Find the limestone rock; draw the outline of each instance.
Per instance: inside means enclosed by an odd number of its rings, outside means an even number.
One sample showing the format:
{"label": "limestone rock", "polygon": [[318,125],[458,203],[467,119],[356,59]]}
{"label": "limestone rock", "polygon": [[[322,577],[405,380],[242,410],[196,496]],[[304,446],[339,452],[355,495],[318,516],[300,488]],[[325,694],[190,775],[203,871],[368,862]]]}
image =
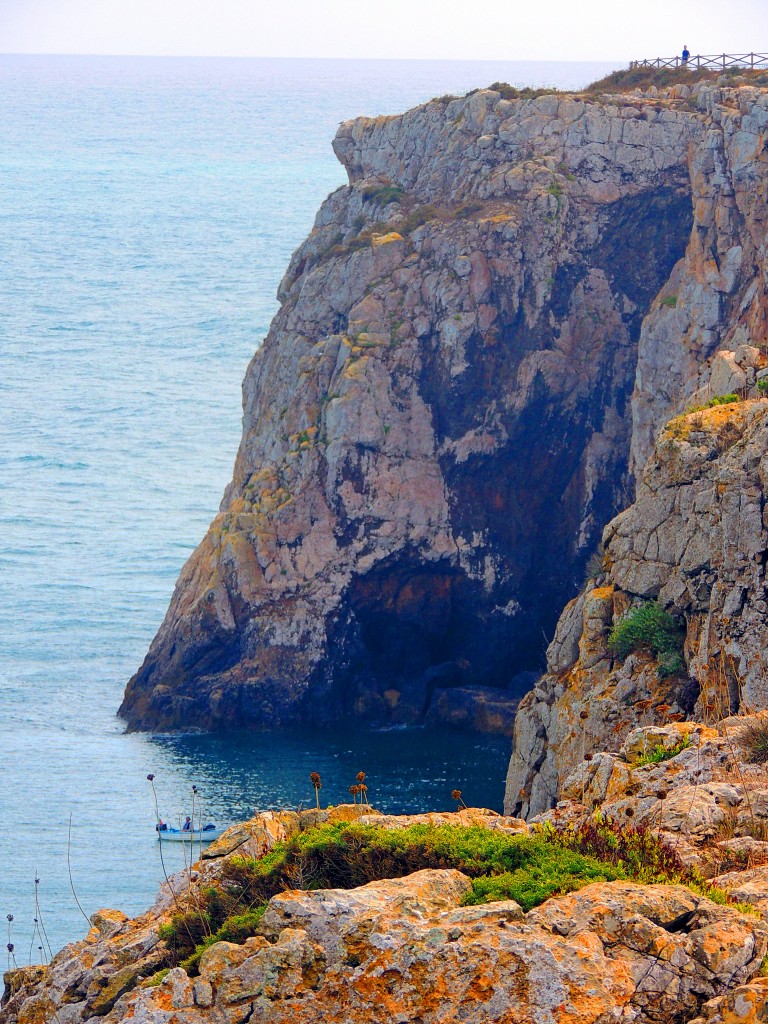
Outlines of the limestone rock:
{"label": "limestone rock", "polygon": [[109,1024],[127,1020],[192,1024],[252,1020],[281,1024],[379,1020],[383,1014],[401,1022],[436,1024],[454,1017],[483,1024],[501,1021],[566,1022],[575,1018],[593,1024],[622,1017],[646,1024],[673,1010],[694,1016],[702,1007],[748,981],[758,967],[768,943],[767,928],[753,918],[716,905],[682,887],[601,882],[545,904],[525,916],[510,900],[466,909],[457,905],[471,883],[457,871],[423,871],[404,878],[377,882],[352,891],[289,892],[271,901],[265,920],[267,935],[250,938],[241,946],[219,942],[207,950],[200,963],[200,977],[192,982],[179,967],[171,971],[158,987],[135,989],[122,998],[104,1021]]}
{"label": "limestone rock", "polygon": [[[768,707],[766,660],[768,629],[764,566],[768,557],[768,532],[763,517],[768,476],[768,402],[751,399],[692,413],[672,421],[663,432],[639,486],[636,501],[605,528],[606,569],[599,588],[588,589],[580,600],[581,631],[577,661],[545,676],[518,707],[505,806],[509,813],[540,813],[556,803],[564,780],[589,751],[617,749],[635,727],[664,724],[667,714],[717,722],[737,711],[750,713]],[[622,663],[608,648],[609,629],[631,608],[655,600],[676,617],[683,631],[679,669],[661,678],[658,660],[646,652],[631,653]],[[574,631],[572,607],[564,614],[565,628]]]}
{"label": "limestone rock", "polygon": [[238,849],[243,856],[260,857],[271,849],[275,843],[289,838],[299,830],[299,816],[296,812],[286,811],[276,812],[266,811],[246,822],[237,824],[228,829],[216,840],[203,849],[202,855],[203,859],[213,859],[225,856]]}
{"label": "limestone rock", "polygon": [[[162,900],[134,921],[102,910],[85,940],[59,952],[50,966],[9,972],[0,1017],[2,1024],[82,1024],[99,1019],[108,1024],[241,1024],[252,1020],[268,1024],[349,1024],[390,1019],[406,1024],[437,1024],[454,1019],[483,1024],[534,1022],[599,1024],[618,1019],[648,1024],[668,1019],[729,1012],[736,992],[748,1001],[757,989],[751,981],[768,949],[768,927],[761,919],[716,904],[682,886],[599,882],[563,897],[554,897],[526,915],[515,901],[505,900],[477,906],[461,906],[472,884],[460,871],[431,869],[346,890],[285,891],[271,899],[256,934],[241,943],[215,942],[201,954],[198,978],[175,966],[156,984],[147,984],[160,962],[150,939],[169,916]],[[527,826],[486,810],[470,808],[457,813],[392,818],[370,814],[359,820],[385,827],[402,827],[423,820],[526,832]],[[180,909],[194,908],[196,887],[207,886],[236,850],[195,866],[187,896],[177,889]],[[712,757],[718,741],[700,729]],[[275,824],[265,811],[251,826]]]}
{"label": "limestone rock", "polygon": [[702,1015],[692,1020],[689,1024],[761,1024],[768,1019],[768,977],[759,977],[745,984],[737,986],[725,995],[709,1001],[704,1005]]}
{"label": "limestone rock", "polygon": [[[167,615],[143,665],[128,685],[121,712],[131,728],[268,727],[349,717],[398,723],[420,721],[435,699],[437,717],[455,688],[491,687],[517,699],[528,684],[512,682],[519,671],[540,669],[542,628],[549,635],[612,511],[628,501],[630,436],[655,430],[719,342],[720,315],[740,300],[757,244],[738,234],[736,204],[763,166],[739,138],[757,128],[757,98],[738,116],[714,101],[696,115],[672,99],[639,96],[613,104],[560,95],[509,101],[490,89],[459,100],[430,102],[399,117],[362,118],[342,124],[333,145],[351,182],[325,200],[308,240],[295,253],[279,289],[280,309],[244,380],[244,431],[231,483],[209,532],[183,570]],[[498,716],[487,705],[467,723],[485,727]],[[677,308],[656,302],[663,289],[678,290]],[[556,639],[566,660],[573,646],[571,636]],[[636,379],[634,428],[627,412]]]}

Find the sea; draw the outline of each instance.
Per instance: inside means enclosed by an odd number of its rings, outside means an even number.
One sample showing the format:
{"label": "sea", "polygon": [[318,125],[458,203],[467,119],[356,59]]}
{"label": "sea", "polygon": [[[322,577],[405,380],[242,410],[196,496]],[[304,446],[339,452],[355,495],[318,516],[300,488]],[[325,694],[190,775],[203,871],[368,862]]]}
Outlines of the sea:
{"label": "sea", "polygon": [[[128,735],[115,715],[126,681],[139,666],[166,610],[180,569],[213,518],[232,469],[241,429],[240,381],[276,310],[276,288],[292,252],[309,231],[320,202],[346,178],[330,147],[338,123],[353,116],[398,113],[435,95],[464,92],[493,82],[577,89],[618,67],[610,63],[572,63],[144,58],[0,55],[0,832],[0,924],[8,933],[8,965],[45,961],[62,945],[85,935],[88,915],[104,905],[135,914],[150,904],[163,877],[156,836],[152,773],[161,815],[173,825],[192,810],[220,826],[262,810],[313,804],[309,771],[321,772],[323,802],[341,803],[358,770],[367,771],[371,803],[389,813],[452,808],[451,789],[460,788],[467,803],[501,809],[509,739],[411,729],[275,733],[263,735]],[[166,848],[166,870],[183,868],[183,847]]]}

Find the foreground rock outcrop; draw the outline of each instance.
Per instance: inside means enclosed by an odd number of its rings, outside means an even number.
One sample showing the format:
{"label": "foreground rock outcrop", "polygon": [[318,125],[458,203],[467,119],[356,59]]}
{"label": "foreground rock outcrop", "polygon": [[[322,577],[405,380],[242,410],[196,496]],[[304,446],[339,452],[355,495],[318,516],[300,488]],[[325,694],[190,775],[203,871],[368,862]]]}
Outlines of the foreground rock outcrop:
{"label": "foreground rock outcrop", "polygon": [[[153,977],[167,950],[161,931],[179,905],[192,907],[234,855],[260,856],[302,827],[313,828],[309,815],[266,813],[224,836],[218,853],[166,883],[154,908],[133,921],[116,911],[98,911],[88,936],[58,953],[51,964],[6,973],[1,1024],[78,1024],[99,1019],[108,1024],[240,1024],[247,1021],[294,1024],[371,1024],[385,1020],[430,1024],[461,1020],[470,1024],[604,1024],[618,1020],[648,1024],[691,1020],[702,1012],[707,1020],[738,1020],[734,1005],[765,1006],[765,989],[756,977],[768,946],[768,927],[760,917],[719,905],[681,885],[642,885],[631,882],[594,883],[566,896],[552,898],[526,914],[511,899],[463,907],[472,882],[458,870],[421,870],[402,878],[375,881],[355,889],[291,890],[272,897],[255,934],[239,942],[217,941],[203,952],[197,973],[179,967]],[[483,811],[470,810],[451,815],[419,816],[435,824],[469,824],[511,833],[528,831],[526,824]],[[360,817],[358,807],[354,815],[392,829],[413,824],[414,818]],[[344,821],[348,810],[340,809],[330,815]]]}
{"label": "foreground rock outcrop", "polygon": [[[760,133],[768,122],[768,96],[758,90],[707,87],[597,99],[553,95],[515,101],[487,89],[461,99],[437,100],[399,117],[360,119],[342,125],[333,145],[351,181],[328,198],[280,286],[281,308],[245,379],[243,440],[220,514],[181,574],[168,614],[120,709],[130,728],[270,726],[357,716],[380,721],[411,722],[454,714],[445,693],[455,687],[518,698],[530,683],[517,674],[540,665],[542,629],[549,634],[607,520],[632,497],[628,459],[641,466],[655,431],[686,394],[710,384],[697,376],[718,347],[755,336],[762,311]],[[507,718],[468,709],[463,721],[504,729]]]}

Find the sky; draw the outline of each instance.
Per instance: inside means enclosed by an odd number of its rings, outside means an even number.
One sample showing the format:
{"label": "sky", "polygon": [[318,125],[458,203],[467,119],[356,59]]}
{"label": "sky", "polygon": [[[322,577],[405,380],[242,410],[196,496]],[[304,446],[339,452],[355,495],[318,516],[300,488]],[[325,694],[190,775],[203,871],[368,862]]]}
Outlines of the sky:
{"label": "sky", "polygon": [[675,55],[687,43],[692,53],[768,51],[768,0],[646,0],[641,4],[610,0],[549,0],[539,4],[528,0],[281,0],[0,0],[0,52],[218,56],[536,60],[589,60],[626,61],[637,58]]}

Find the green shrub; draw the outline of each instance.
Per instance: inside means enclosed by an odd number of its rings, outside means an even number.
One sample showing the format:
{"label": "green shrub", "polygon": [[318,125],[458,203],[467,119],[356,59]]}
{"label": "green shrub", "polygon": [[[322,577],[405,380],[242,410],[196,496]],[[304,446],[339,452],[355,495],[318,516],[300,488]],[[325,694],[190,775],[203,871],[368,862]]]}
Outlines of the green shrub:
{"label": "green shrub", "polygon": [[614,821],[594,816],[585,826],[561,831],[545,825],[529,835],[511,835],[479,826],[465,826],[417,824],[398,830],[355,823],[328,824],[304,831],[282,843],[260,859],[234,857],[224,862],[217,885],[200,892],[201,909],[176,917],[162,931],[170,961],[195,974],[203,952],[215,942],[223,940],[240,943],[257,932],[268,899],[290,888],[353,888],[377,879],[401,877],[424,868],[455,868],[469,876],[473,884],[463,903],[472,904],[512,898],[526,911],[553,896],[570,892],[593,882],[632,879],[642,882],[683,882],[700,887],[703,883],[682,865],[675,851],[649,829],[622,827]]}
{"label": "green shrub", "polygon": [[661,656],[661,666],[669,675],[669,669],[676,664],[674,656],[678,657],[682,666],[681,654],[683,638],[683,634],[675,619],[656,602],[646,602],[628,613],[614,625],[609,634],[608,647],[622,661],[632,652],[646,651],[657,657]]}
{"label": "green shrub", "polygon": [[665,748],[662,744],[657,745],[649,752],[639,757],[637,761],[638,766],[661,763],[674,757],[685,749],[689,748],[691,743],[689,735],[685,735],[679,742],[670,748]]}
{"label": "green shrub", "polygon": [[764,395],[768,394],[768,377],[758,379],[757,384],[757,388],[760,394]]}
{"label": "green shrub", "polygon": [[383,207],[392,202],[400,203],[403,199],[404,195],[404,191],[402,187],[394,185],[382,185],[378,186],[367,186],[362,189],[362,198],[367,201],[373,201],[378,205]]}
{"label": "green shrub", "polygon": [[560,91],[554,87],[532,88],[530,87],[518,88],[512,86],[507,83],[495,82],[488,87],[488,88],[501,94],[502,98],[507,100],[522,99],[530,99],[545,95],[555,94]]}
{"label": "green shrub", "polygon": [[674,296],[669,296],[662,300],[660,304],[663,307],[676,308],[677,304],[677,295],[672,295]]}
{"label": "green shrub", "polygon": [[685,671],[685,662],[680,650],[663,652],[659,657],[658,662],[658,677],[662,679],[678,675]]}
{"label": "green shrub", "polygon": [[729,404],[740,401],[739,396],[733,392],[728,394],[714,397],[706,404],[705,408],[710,408],[726,404]]}
{"label": "green shrub", "polygon": [[213,944],[220,941],[225,941],[237,944],[242,944],[250,937],[257,933],[257,928],[266,909],[266,902],[261,907],[227,917],[223,923],[213,934],[207,935],[197,944],[193,952],[187,957],[180,961],[180,966],[184,967],[188,972],[195,973],[199,970],[199,964],[203,953]]}

